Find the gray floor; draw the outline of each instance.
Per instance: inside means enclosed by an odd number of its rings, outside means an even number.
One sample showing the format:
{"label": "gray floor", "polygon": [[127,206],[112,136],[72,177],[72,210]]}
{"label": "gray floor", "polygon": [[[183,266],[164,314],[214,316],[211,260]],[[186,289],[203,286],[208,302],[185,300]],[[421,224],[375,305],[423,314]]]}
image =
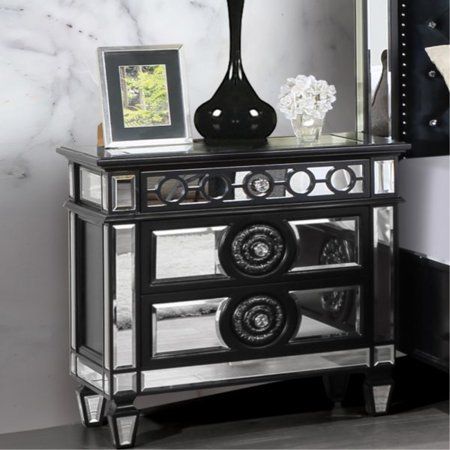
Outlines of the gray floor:
{"label": "gray floor", "polygon": [[[426,407],[388,416],[374,418],[365,416],[360,409],[337,409],[312,413],[294,414],[245,420],[207,424],[198,424],[189,426],[156,424],[146,417],[141,418],[137,444],[137,448],[188,449],[390,449],[449,449],[449,428],[448,401]],[[107,427],[100,429],[86,429],[79,425],[73,425],[42,430],[0,435],[0,448],[5,449],[60,449],[111,448],[109,433]]]}

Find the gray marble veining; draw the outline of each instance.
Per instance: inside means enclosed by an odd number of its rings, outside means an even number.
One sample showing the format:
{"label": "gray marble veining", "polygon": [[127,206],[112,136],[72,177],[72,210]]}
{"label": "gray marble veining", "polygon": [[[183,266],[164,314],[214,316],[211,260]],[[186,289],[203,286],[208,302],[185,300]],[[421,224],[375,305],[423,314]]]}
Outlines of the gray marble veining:
{"label": "gray marble veining", "polygon": [[[65,424],[78,420],[72,383],[68,376],[68,319],[66,219],[62,204],[67,194],[67,177],[65,161],[54,152],[56,145],[95,142],[97,125],[101,120],[96,55],[96,48],[100,46],[184,43],[191,111],[211,96],[224,75],[228,57],[228,31],[225,0],[45,0],[0,0],[0,87],[0,209],[0,297],[2,309],[0,316],[0,391],[3,395],[0,410],[0,433]],[[243,52],[246,71],[255,88],[263,99],[275,106],[280,86],[288,76],[312,73],[335,84],[338,90],[338,104],[329,117],[329,129],[337,131],[352,127],[353,77],[352,0],[248,0],[244,20]],[[291,134],[290,124],[280,115],[276,135]]]}

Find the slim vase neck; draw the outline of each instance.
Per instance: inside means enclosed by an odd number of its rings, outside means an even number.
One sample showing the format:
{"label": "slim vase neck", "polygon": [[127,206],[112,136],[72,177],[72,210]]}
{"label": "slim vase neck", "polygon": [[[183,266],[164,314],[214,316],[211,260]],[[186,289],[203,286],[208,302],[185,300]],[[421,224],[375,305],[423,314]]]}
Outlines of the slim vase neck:
{"label": "slim vase neck", "polygon": [[242,22],[243,11],[245,0],[227,0],[229,17],[230,39],[230,59],[228,71],[228,79],[242,79],[245,77],[243,69],[241,53]]}

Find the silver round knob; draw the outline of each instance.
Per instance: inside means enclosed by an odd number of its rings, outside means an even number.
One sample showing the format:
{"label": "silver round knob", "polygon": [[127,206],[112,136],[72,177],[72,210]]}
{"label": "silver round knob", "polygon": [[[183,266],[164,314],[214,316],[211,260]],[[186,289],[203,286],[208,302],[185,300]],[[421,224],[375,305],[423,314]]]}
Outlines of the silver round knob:
{"label": "silver round knob", "polygon": [[428,74],[430,78],[435,78],[436,76],[436,71],[434,70],[430,70]]}
{"label": "silver round knob", "polygon": [[436,127],[438,125],[438,121],[435,119],[431,120],[430,119],[429,125],[432,127]]}
{"label": "silver round knob", "polygon": [[253,251],[256,256],[259,257],[264,257],[268,255],[270,251],[270,249],[268,245],[264,243],[260,242],[261,243],[257,243],[253,248]]}
{"label": "silver round knob", "polygon": [[436,21],[430,20],[427,25],[428,25],[429,28],[434,29],[437,27],[437,23],[435,22]]}
{"label": "silver round knob", "polygon": [[257,315],[254,318],[254,324],[256,327],[261,329],[267,327],[269,324],[269,317],[265,314],[262,313]]}
{"label": "silver round knob", "polygon": [[252,190],[258,193],[263,194],[267,193],[269,191],[270,187],[270,183],[268,179],[264,178],[260,177],[262,178],[257,178],[253,180],[252,179],[251,186]]}

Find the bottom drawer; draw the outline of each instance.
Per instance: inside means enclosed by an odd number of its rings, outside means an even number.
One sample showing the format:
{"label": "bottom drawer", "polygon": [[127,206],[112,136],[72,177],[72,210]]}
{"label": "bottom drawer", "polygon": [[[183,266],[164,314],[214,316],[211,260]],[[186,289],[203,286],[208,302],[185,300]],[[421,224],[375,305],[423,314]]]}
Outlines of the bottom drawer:
{"label": "bottom drawer", "polygon": [[[318,288],[299,289],[294,285],[278,285],[201,291],[172,294],[156,294],[142,298],[141,330],[142,334],[142,360],[144,368],[161,368],[174,366],[186,359],[183,364],[239,360],[293,353],[304,353],[298,349],[305,344],[354,341],[363,339],[362,310],[363,287],[359,285],[330,286]],[[320,351],[328,349],[320,347]]]}

